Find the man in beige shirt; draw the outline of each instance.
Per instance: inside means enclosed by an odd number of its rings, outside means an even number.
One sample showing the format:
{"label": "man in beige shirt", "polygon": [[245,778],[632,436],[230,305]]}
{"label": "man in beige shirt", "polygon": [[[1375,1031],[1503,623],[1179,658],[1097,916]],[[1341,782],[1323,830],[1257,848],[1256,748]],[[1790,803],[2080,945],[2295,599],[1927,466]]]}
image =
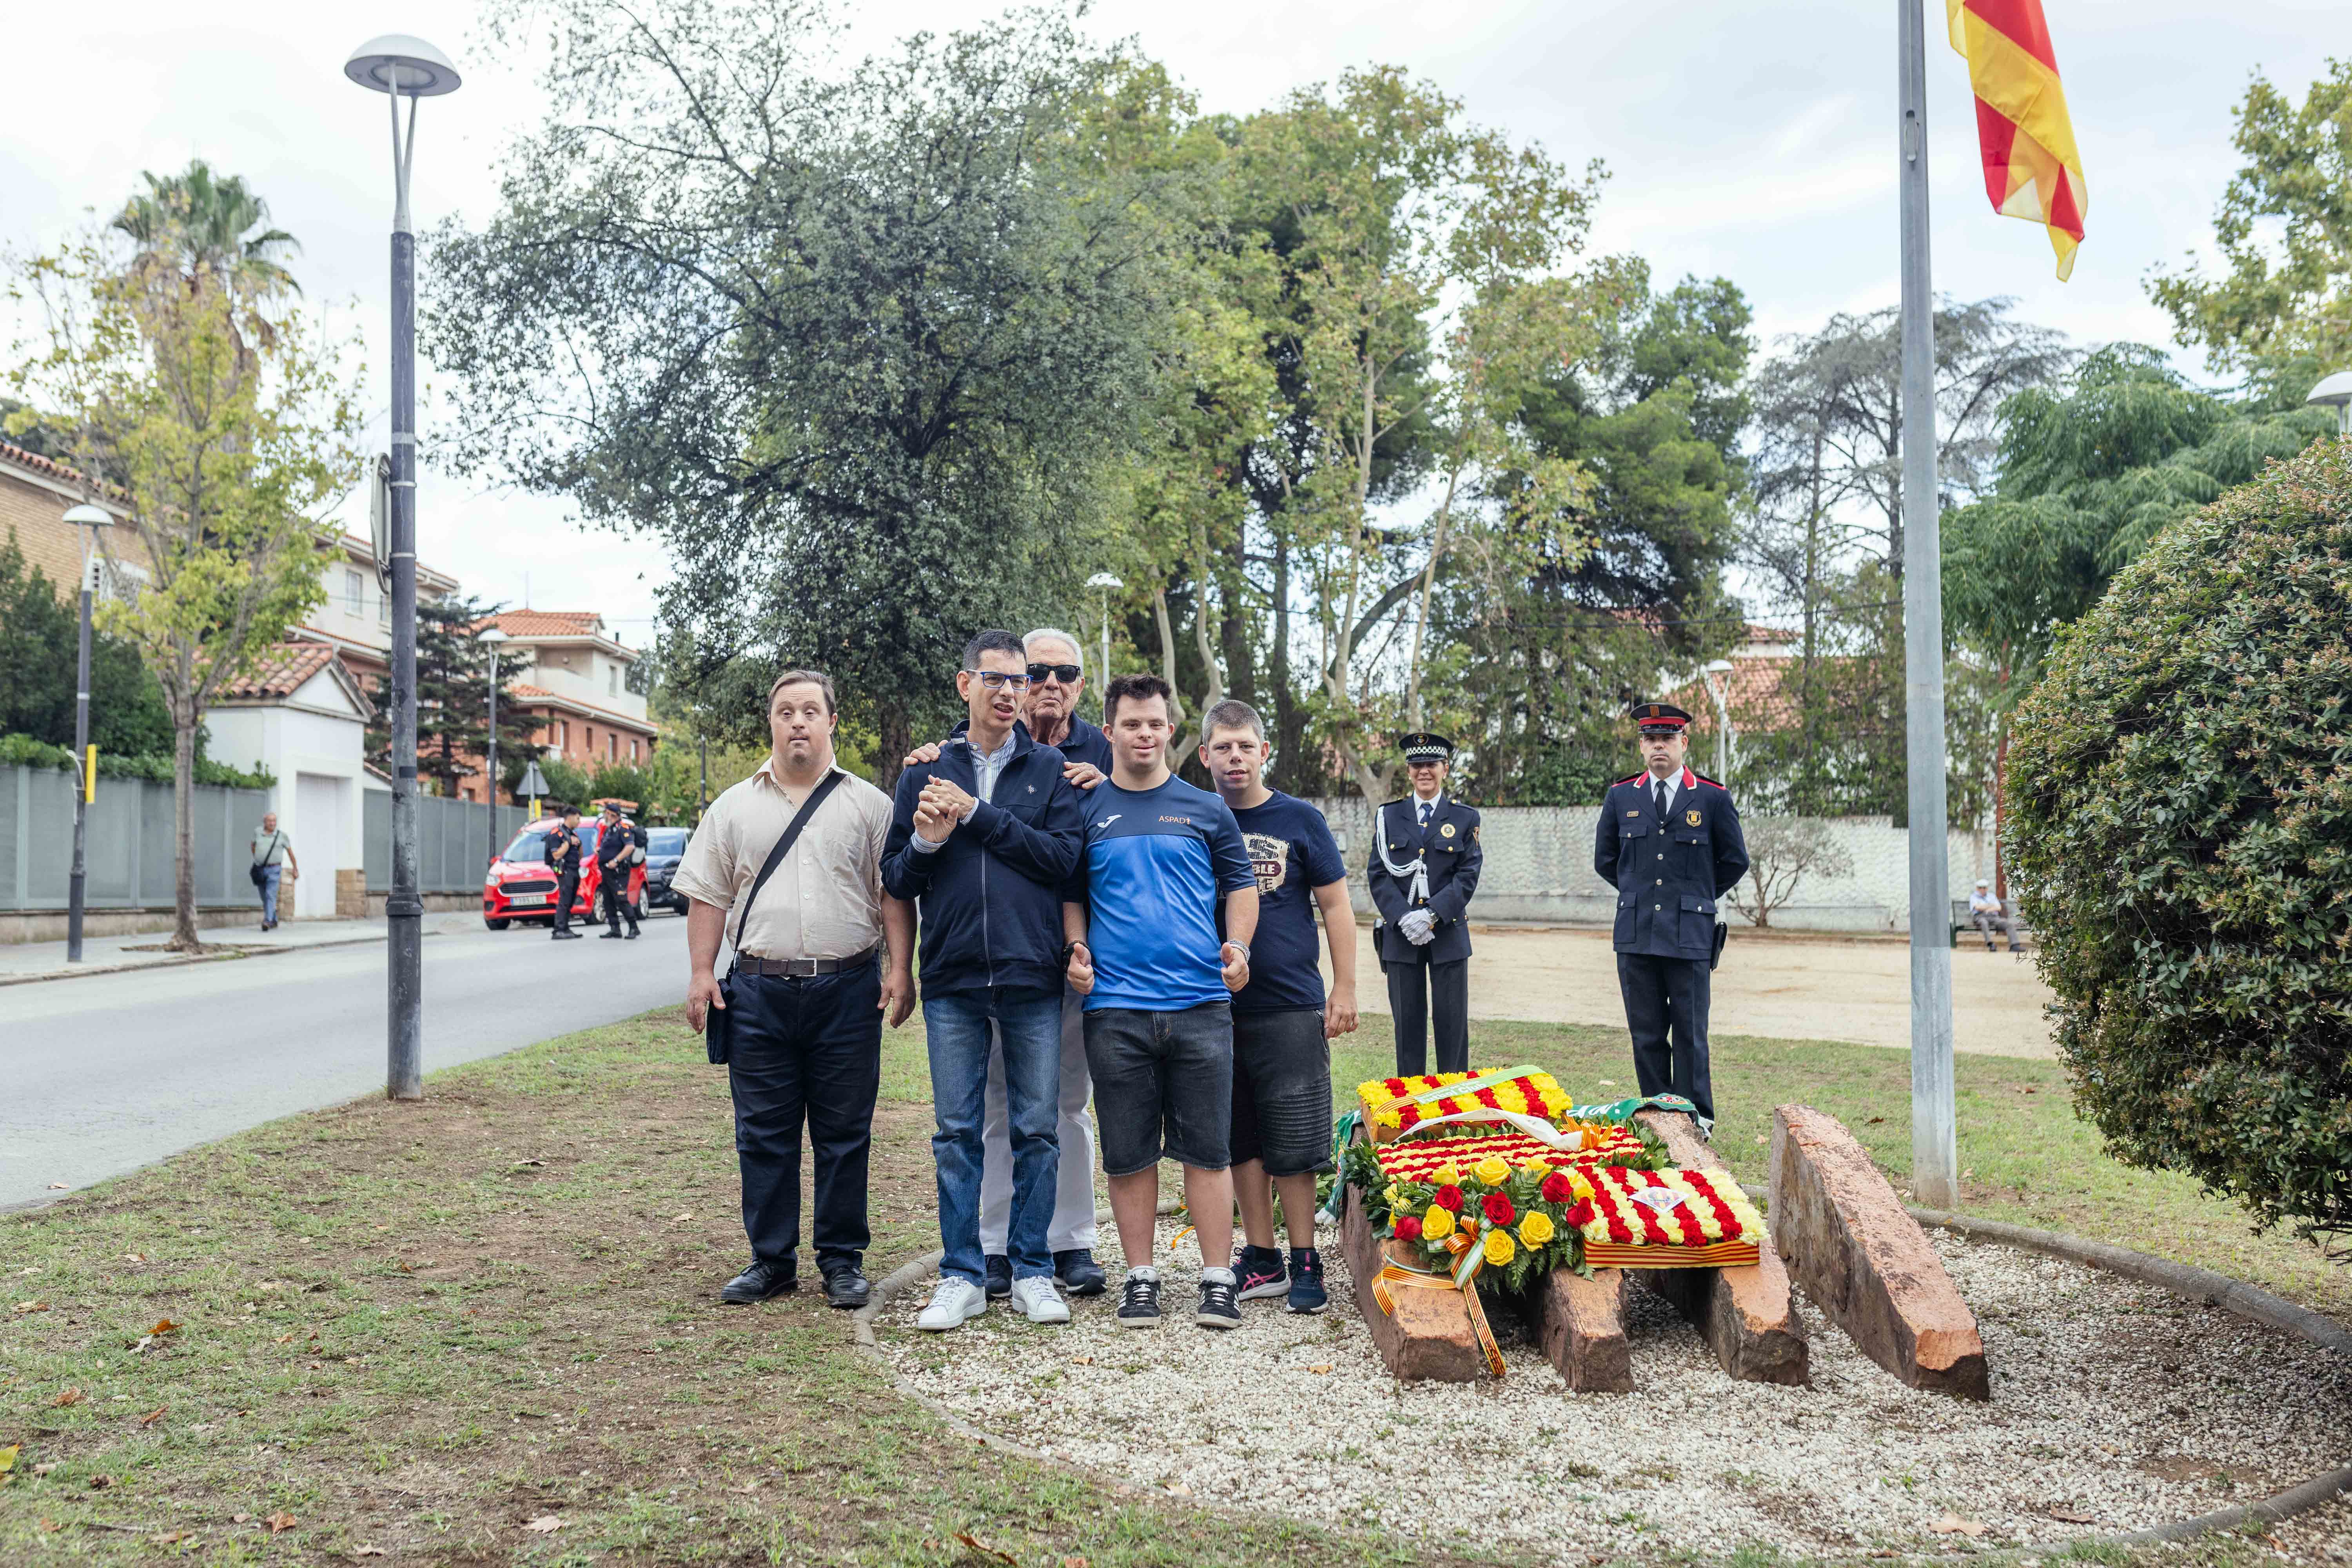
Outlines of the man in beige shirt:
{"label": "man in beige shirt", "polygon": [[[814,670],[784,671],[768,698],[772,753],[757,773],[714,800],[692,836],[672,883],[688,900],[689,1023],[700,1031],[714,1006],[729,1011],[729,1066],[751,1266],[720,1290],[723,1302],[751,1303],[796,1289],[801,1132],[804,1119],[814,1163],[813,1236],[829,1305],[856,1309],[869,1298],[861,1259],[870,1238],[866,1201],[871,1123],[878,1091],[881,1023],[900,1026],[913,1006],[913,908],[883,893],[878,868],[892,815],[889,796],[838,767],[835,759],[835,697],[830,678]],[[795,815],[830,773],[840,775],[755,899],[751,886]],[[715,972],[722,939],[735,942],[727,1004]]]}

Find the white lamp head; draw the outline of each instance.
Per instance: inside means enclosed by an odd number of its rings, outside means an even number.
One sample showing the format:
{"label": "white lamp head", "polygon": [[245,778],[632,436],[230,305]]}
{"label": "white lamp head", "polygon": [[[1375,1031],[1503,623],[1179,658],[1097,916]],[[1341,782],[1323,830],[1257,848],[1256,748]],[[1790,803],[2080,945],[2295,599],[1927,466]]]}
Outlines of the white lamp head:
{"label": "white lamp head", "polygon": [[[347,59],[344,69],[347,78],[370,89],[412,97],[440,96],[456,90],[461,84],[460,73],[445,54],[423,39],[405,35],[384,35],[361,45]],[[393,78],[397,68],[396,86]]]}
{"label": "white lamp head", "polygon": [[1711,674],[1729,673],[1735,667],[1727,660],[1718,658],[1710,662],[1704,666],[1705,671]]}
{"label": "white lamp head", "polygon": [[2335,373],[2320,381],[2306,396],[2306,404],[2342,406],[2352,403],[2352,371]]}
{"label": "white lamp head", "polygon": [[1124,584],[1121,579],[1108,573],[1097,573],[1087,580],[1085,585],[1089,588],[1103,590],[1115,590],[1123,588]]}
{"label": "white lamp head", "polygon": [[63,516],[62,521],[69,525],[102,528],[113,525],[115,521],[113,515],[105,510],[93,504],[82,503],[68,510]]}
{"label": "white lamp head", "polygon": [[477,641],[495,647],[510,639],[509,635],[493,626],[478,634]]}

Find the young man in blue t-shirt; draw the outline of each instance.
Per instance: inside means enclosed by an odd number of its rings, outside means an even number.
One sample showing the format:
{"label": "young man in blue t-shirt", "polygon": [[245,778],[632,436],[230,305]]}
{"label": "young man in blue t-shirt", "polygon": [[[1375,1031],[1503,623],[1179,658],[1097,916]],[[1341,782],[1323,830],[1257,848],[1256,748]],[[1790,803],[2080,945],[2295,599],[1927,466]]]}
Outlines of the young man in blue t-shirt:
{"label": "young man in blue t-shirt", "polygon": [[1155,675],[1131,675],[1110,681],[1104,702],[1114,762],[1109,777],[1081,795],[1084,851],[1063,908],[1067,981],[1086,1000],[1084,1028],[1110,1200],[1128,1269],[1117,1317],[1122,1328],[1157,1328],[1160,1281],[1153,1261],[1160,1160],[1171,1157],[1184,1166],[1184,1194],[1204,1258],[1195,1322],[1215,1330],[1239,1326],[1237,1279],[1229,1267],[1233,1195],[1229,1154],[1234,1035],[1230,996],[1246,986],[1259,893],[1237,824],[1218,797],[1173,778],[1167,753],[1172,732],[1170,686]]}
{"label": "young man in blue t-shirt", "polygon": [[[1292,1312],[1321,1312],[1328,1301],[1315,1236],[1318,1173],[1328,1169],[1333,1120],[1329,1039],[1356,1029],[1356,926],[1340,852],[1323,816],[1307,803],[1268,788],[1262,780],[1271,754],[1262,719],[1248,704],[1227,700],[1205,714],[1199,756],[1240,829],[1253,863],[1260,903],[1248,984],[1234,996],[1233,1174],[1245,1239],[1235,1265],[1242,1300],[1285,1297]],[[1317,908],[1328,942],[1334,979],[1328,999],[1317,961]],[[1289,1246],[1288,1260],[1276,1245],[1272,1197],[1279,1194]]]}

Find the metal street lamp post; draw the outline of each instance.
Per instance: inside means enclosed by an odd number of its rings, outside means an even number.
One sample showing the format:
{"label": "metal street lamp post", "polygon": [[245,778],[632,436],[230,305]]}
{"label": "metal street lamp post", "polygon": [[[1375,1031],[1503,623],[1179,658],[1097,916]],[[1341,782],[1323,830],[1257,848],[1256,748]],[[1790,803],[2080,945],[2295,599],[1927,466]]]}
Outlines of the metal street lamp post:
{"label": "metal street lamp post", "polygon": [[82,503],[68,510],[62,520],[79,530],[87,527],[79,605],[75,763],[79,786],[76,800],[69,882],[68,963],[82,963],[86,889],[86,817],[89,805],[95,799],[94,755],[89,741],[89,708],[96,530],[113,525],[112,515],[95,504]]}
{"label": "metal street lamp post", "polygon": [[[391,238],[391,539],[393,634],[390,678],[392,710],[392,879],[386,907],[388,931],[388,1098],[421,1099],[421,930],[423,905],[419,895],[415,638],[415,244],[409,200],[417,100],[455,91],[461,82],[455,66],[436,47],[411,36],[386,35],[362,45],[349,57],[343,70],[350,80],[389,96],[396,200]],[[404,138],[400,110],[401,97],[409,99],[408,125]]]}
{"label": "metal street lamp post", "polygon": [[1110,595],[1124,588],[1123,581],[1112,574],[1106,572],[1094,574],[1085,583],[1087,587],[1097,590],[1101,595],[1101,653],[1097,679],[1107,685],[1109,678],[1108,602]]}
{"label": "metal street lamp post", "polygon": [[1721,678],[1733,670],[1733,666],[1728,660],[1717,659],[1704,666],[1703,673],[1717,720],[1715,763],[1720,782],[1727,784],[1732,782],[1735,749],[1732,726]]}
{"label": "metal street lamp post", "polygon": [[494,626],[481,633],[478,640],[488,647],[489,658],[488,703],[488,733],[486,752],[486,799],[489,807],[489,847],[487,863],[498,859],[499,838],[498,820],[499,765],[498,702],[499,689],[499,657],[500,646],[509,637]]}

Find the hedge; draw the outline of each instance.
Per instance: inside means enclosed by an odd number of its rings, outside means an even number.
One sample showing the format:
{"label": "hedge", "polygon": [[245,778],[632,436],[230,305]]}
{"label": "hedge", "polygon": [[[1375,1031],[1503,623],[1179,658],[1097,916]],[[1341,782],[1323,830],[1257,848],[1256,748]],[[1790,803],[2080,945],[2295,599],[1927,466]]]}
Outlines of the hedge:
{"label": "hedge", "polygon": [[2124,1162],[2185,1172],[2247,1206],[2262,1226],[2289,1221],[2301,1235],[2352,1233],[2352,442],[2323,441],[2168,531],[2116,578],[2104,600],[2063,637],[2047,677],[2021,706],[2015,723],[2004,846],[2057,1003],[2057,1039],[2082,1108]]}
{"label": "hedge", "polygon": [[[0,737],[0,765],[11,764],[72,771],[75,764],[70,748],[47,744],[26,734],[12,733]],[[174,781],[174,762],[170,755],[125,756],[99,752],[98,773],[102,777],[137,778],[169,784]],[[265,790],[275,786],[276,777],[266,770],[248,772],[199,756],[194,763],[194,783],[242,789]]]}

